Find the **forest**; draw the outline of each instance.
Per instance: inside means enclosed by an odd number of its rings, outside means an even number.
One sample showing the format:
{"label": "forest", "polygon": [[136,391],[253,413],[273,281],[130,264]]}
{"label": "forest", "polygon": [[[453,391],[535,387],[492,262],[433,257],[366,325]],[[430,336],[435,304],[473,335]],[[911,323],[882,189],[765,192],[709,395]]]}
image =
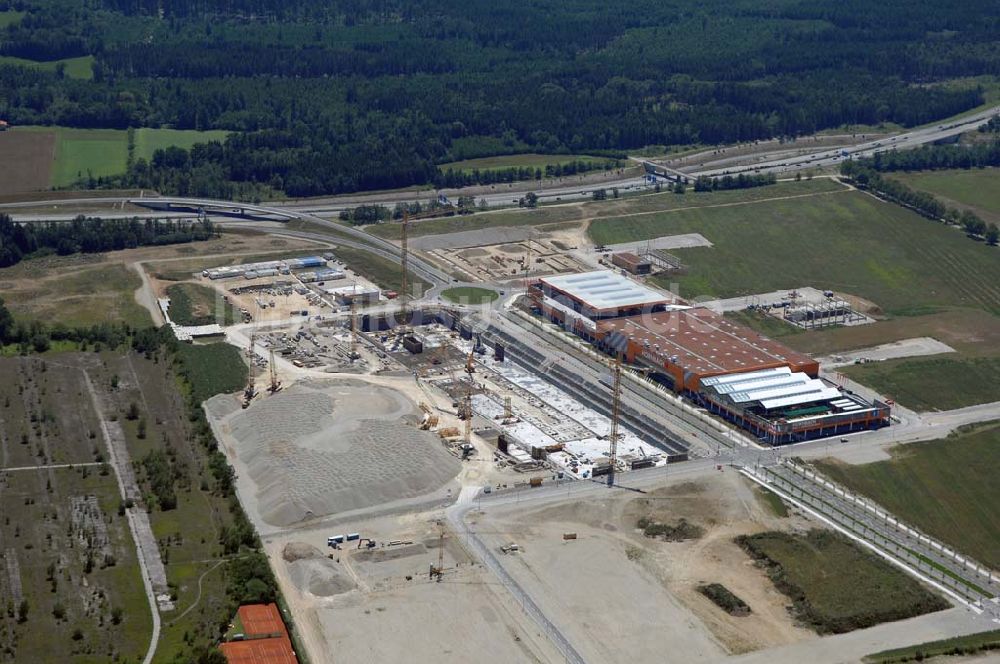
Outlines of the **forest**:
{"label": "forest", "polygon": [[224,141],[132,163],[126,176],[96,181],[92,185],[150,188],[176,194],[250,199],[263,196],[305,196],[449,181],[437,165],[471,158],[524,152],[617,155],[647,146],[703,145],[801,135],[841,125],[892,122],[908,127],[937,120],[982,104],[984,92],[974,85],[942,84],[956,78],[1000,73],[1000,53],[994,47],[1000,19],[987,1],[747,0],[538,0],[526,4],[483,0],[0,0],[0,8],[27,12],[24,18],[0,29],[0,55],[42,60],[93,55],[93,81],[12,65],[0,66],[0,116],[15,124],[55,124],[75,127],[217,129],[233,132]]}
{"label": "forest", "polygon": [[962,145],[929,145],[910,150],[882,152],[860,162],[879,172],[900,171],[935,170],[962,168],[966,169],[993,166],[1000,166],[1000,138],[991,142],[979,143],[970,146]]}
{"label": "forest", "polygon": [[192,222],[136,218],[108,220],[80,215],[70,222],[49,222],[30,224],[21,224],[13,222],[8,214],[0,214],[0,268],[16,264],[26,257],[43,253],[56,253],[60,255],[68,255],[76,253],[92,253],[154,245],[176,244],[208,239],[214,236],[215,230],[211,220]]}

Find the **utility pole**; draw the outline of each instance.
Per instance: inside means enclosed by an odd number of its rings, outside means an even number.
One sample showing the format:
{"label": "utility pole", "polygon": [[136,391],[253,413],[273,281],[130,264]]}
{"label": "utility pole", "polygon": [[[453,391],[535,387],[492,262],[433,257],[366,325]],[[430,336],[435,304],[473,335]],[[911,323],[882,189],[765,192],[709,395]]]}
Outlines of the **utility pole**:
{"label": "utility pole", "polygon": [[610,446],[609,455],[609,461],[610,463],[607,484],[609,487],[614,486],[617,460],[617,448],[619,433],[620,407],[621,387],[621,356],[617,355],[612,366],[612,397],[611,420],[611,429],[609,437]]}

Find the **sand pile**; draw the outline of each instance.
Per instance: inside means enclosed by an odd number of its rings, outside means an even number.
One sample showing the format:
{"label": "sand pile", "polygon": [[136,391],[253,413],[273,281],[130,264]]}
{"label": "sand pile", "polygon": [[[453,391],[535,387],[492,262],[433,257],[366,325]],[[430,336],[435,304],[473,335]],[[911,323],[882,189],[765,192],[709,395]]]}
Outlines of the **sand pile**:
{"label": "sand pile", "polygon": [[327,597],[344,593],[356,588],[354,581],[346,574],[338,563],[323,556],[322,552],[307,543],[299,542],[291,542],[283,549],[283,557],[288,563],[289,575],[294,584],[302,591],[321,597]]}
{"label": "sand pile", "polygon": [[251,405],[249,409],[234,416],[230,422],[232,435],[238,442],[238,452],[257,487],[259,514],[271,525],[286,526],[305,519],[368,507],[433,491],[456,476],[461,463],[446,451],[434,433],[418,430],[409,424],[420,418],[414,405],[403,395],[394,390],[351,379],[298,384]]}
{"label": "sand pile", "polygon": [[282,555],[283,559],[287,562],[294,562],[298,560],[318,557],[322,557],[322,552],[314,546],[304,542],[290,542],[283,548]]}

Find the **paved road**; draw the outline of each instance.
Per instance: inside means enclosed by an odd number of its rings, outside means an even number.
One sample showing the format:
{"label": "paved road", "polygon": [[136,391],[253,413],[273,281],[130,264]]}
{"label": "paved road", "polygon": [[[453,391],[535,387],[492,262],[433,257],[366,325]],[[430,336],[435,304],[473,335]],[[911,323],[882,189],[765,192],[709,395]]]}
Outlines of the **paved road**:
{"label": "paved road", "polygon": [[472,499],[476,490],[469,491],[467,486],[462,491],[458,502],[445,512],[453,531],[463,536],[473,555],[492,572],[514,599],[532,619],[568,662],[572,664],[584,664],[583,658],[558,627],[548,619],[533,600],[511,576],[479,537],[477,533],[468,526],[464,517],[473,507]]}
{"label": "paved road", "polygon": [[733,165],[722,168],[709,169],[692,172],[693,176],[717,176],[753,172],[782,174],[812,168],[838,165],[843,160],[856,158],[871,157],[878,153],[901,149],[908,149],[946,139],[955,137],[963,133],[977,129],[995,115],[1000,114],[1000,106],[995,106],[960,119],[943,120],[940,124],[915,129],[898,134],[855,145],[833,148],[825,148],[811,153],[777,159],[768,159],[744,165]]}
{"label": "paved road", "polygon": [[[726,167],[703,169],[681,168],[690,178],[753,172],[782,174],[826,166],[834,166],[847,158],[869,157],[879,152],[910,148],[953,137],[975,129],[1000,112],[999,105],[962,118],[945,120],[938,124],[915,129],[874,141],[835,148],[826,148],[796,156],[786,156],[776,159],[751,155]],[[391,207],[400,202],[413,203],[435,197],[439,193],[427,190],[416,192],[387,192],[375,194],[355,194],[315,200],[280,202],[254,206],[261,214],[285,216],[291,213],[306,219],[324,221],[320,215],[330,216],[363,203],[385,205]],[[543,182],[534,190],[542,202],[572,201],[589,199],[596,188],[617,188],[624,191],[644,190],[651,187],[642,176],[630,176],[607,181],[569,184]],[[94,198],[60,199],[0,204],[0,209],[12,210],[49,205],[100,204],[122,204],[122,197],[96,197]],[[517,204],[521,192],[504,191],[475,194],[477,201],[484,200],[488,207],[508,207]],[[228,208],[246,208],[247,204],[229,201],[190,199],[182,199],[195,206],[199,203]],[[55,219],[53,215],[15,215],[15,220]],[[444,190],[451,199],[463,194],[463,190]],[[135,214],[116,211],[105,216],[131,217]],[[355,229],[348,229],[372,242],[372,237]],[[190,217],[191,213],[160,213]],[[67,219],[76,215],[61,215]]]}

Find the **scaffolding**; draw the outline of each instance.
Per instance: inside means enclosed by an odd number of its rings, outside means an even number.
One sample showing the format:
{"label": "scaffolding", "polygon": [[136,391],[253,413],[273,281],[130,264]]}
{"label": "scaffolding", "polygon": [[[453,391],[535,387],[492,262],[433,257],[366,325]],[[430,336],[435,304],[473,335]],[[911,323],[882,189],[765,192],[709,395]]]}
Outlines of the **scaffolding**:
{"label": "scaffolding", "polygon": [[650,263],[656,272],[667,272],[677,274],[683,274],[687,272],[687,266],[676,256],[664,250],[653,248],[651,243],[648,243],[645,249],[639,252],[640,258]]}
{"label": "scaffolding", "polygon": [[808,330],[848,324],[864,319],[863,315],[855,312],[851,304],[844,300],[828,300],[820,303],[806,303],[796,306],[785,308],[783,317],[786,321]]}

